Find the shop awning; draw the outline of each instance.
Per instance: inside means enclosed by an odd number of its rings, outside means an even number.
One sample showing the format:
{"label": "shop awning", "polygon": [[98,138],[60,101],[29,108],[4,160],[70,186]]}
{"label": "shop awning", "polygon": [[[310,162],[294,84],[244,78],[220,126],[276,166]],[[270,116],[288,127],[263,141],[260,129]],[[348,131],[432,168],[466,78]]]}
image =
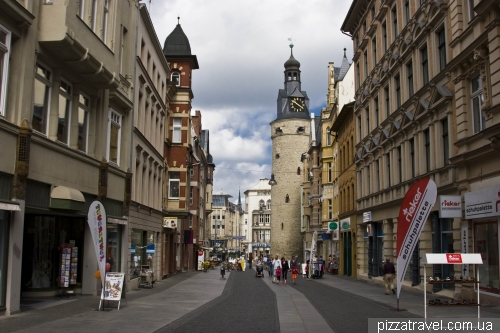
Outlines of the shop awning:
{"label": "shop awning", "polygon": [[0,210],[18,211],[21,211],[19,204],[14,203],[10,203],[0,202]]}
{"label": "shop awning", "polygon": [[204,250],[213,251],[213,248],[206,247],[200,246],[197,248]]}
{"label": "shop awning", "polygon": [[50,208],[73,210],[80,211],[85,211],[85,199],[82,193],[75,189],[63,186],[57,186],[52,190],[51,195],[51,201]]}

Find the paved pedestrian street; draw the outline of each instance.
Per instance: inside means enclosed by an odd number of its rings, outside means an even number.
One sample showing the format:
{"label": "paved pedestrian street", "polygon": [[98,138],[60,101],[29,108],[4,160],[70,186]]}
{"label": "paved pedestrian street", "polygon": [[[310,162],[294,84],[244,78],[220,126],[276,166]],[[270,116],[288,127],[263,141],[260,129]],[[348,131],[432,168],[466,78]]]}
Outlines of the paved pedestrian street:
{"label": "paved pedestrian street", "polygon": [[[23,299],[23,312],[9,317],[5,316],[0,317],[0,333],[21,332],[51,333],[56,332],[124,332],[158,333],[171,332],[316,332],[368,332],[368,318],[418,318],[424,316],[423,295],[413,291],[401,291],[400,309],[406,311],[395,311],[396,299],[394,295],[385,295],[382,286],[341,276],[325,275],[322,279],[310,280],[299,277],[296,285],[273,284],[268,276],[257,278],[254,270],[226,272],[225,279],[221,279],[220,271],[216,269],[206,272],[191,272],[179,274],[154,284],[153,289],[143,288],[128,292],[118,311],[117,304],[106,304],[108,311],[96,311],[100,298],[89,296],[78,296],[68,299],[53,298]],[[473,318],[477,316],[477,308],[443,308],[434,308],[428,312],[428,317],[450,317]],[[481,318],[500,318],[500,309],[496,307],[482,307]]]}

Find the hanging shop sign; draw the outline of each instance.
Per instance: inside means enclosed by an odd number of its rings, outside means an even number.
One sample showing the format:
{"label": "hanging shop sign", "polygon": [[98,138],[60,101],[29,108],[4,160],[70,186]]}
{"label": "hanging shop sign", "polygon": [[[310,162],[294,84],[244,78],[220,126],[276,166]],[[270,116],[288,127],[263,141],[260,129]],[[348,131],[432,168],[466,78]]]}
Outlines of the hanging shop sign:
{"label": "hanging shop sign", "polygon": [[336,221],[332,221],[334,222],[328,222],[328,231],[330,231],[332,236],[331,239],[334,240],[339,240],[339,223]]}
{"label": "hanging shop sign", "polygon": [[418,181],[411,186],[407,192],[401,205],[398,218],[397,233],[397,246],[396,250],[397,254],[397,298],[399,299],[400,292],[405,274],[412,256],[413,251],[422,231],[423,227],[432,208],[435,203],[437,195],[437,190],[435,182],[429,178],[425,178]]}
{"label": "hanging shop sign", "polygon": [[462,217],[462,200],[460,196],[439,195],[439,218],[449,218]]}
{"label": "hanging shop sign", "polygon": [[177,217],[164,217],[163,220],[163,227],[166,228],[176,228],[177,226]]}
{"label": "hanging shop sign", "polygon": [[340,220],[340,223],[341,231],[347,231],[351,229],[350,222],[350,218],[347,218]]}
{"label": "hanging shop sign", "polygon": [[500,216],[500,185],[495,186],[481,190],[465,193],[465,219],[474,219],[487,217]]}
{"label": "hanging shop sign", "polygon": [[92,202],[89,208],[88,215],[88,222],[92,237],[96,254],[99,269],[102,283],[105,289],[106,263],[106,256],[105,252],[106,246],[106,215],[104,207],[101,202],[96,200],[97,201]]}
{"label": "hanging shop sign", "polygon": [[[461,241],[462,253],[467,254],[468,252],[468,226],[462,226],[461,229]],[[468,265],[463,265],[462,267],[463,277],[467,277],[469,276],[469,272]]]}
{"label": "hanging shop sign", "polygon": [[363,223],[371,222],[372,220],[372,212],[370,211],[368,211],[363,213]]}

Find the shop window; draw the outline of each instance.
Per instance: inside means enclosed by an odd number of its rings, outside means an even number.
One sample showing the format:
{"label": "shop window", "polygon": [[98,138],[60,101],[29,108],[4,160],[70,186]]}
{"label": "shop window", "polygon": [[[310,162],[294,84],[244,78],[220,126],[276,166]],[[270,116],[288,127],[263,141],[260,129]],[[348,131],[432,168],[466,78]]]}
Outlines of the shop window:
{"label": "shop window", "polygon": [[121,245],[122,233],[121,226],[116,224],[112,224],[108,223],[106,228],[107,234],[107,253],[106,262],[110,264],[110,272],[121,272],[121,265],[120,267],[121,260]]}
{"label": "shop window", "polygon": [[483,261],[483,265],[476,265],[476,268],[479,269],[480,285],[480,289],[490,292],[498,294],[500,293],[499,279],[500,279],[499,272],[499,261],[498,248],[499,244],[498,235],[498,223],[495,219],[494,221],[476,222],[474,224],[474,253],[480,253]]}
{"label": "shop window", "polygon": [[9,229],[9,211],[0,210],[0,308],[5,307],[6,292],[7,266],[8,241]]}

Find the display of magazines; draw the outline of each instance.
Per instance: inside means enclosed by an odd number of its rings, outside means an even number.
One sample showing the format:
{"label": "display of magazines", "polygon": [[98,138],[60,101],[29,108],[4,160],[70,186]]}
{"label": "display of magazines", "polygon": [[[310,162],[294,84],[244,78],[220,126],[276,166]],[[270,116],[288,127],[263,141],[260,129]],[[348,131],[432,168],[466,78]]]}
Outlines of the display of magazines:
{"label": "display of magazines", "polygon": [[60,271],[59,282],[59,286],[65,288],[76,284],[77,276],[78,252],[78,247],[70,247],[69,244],[63,244],[62,248],[61,259]]}

